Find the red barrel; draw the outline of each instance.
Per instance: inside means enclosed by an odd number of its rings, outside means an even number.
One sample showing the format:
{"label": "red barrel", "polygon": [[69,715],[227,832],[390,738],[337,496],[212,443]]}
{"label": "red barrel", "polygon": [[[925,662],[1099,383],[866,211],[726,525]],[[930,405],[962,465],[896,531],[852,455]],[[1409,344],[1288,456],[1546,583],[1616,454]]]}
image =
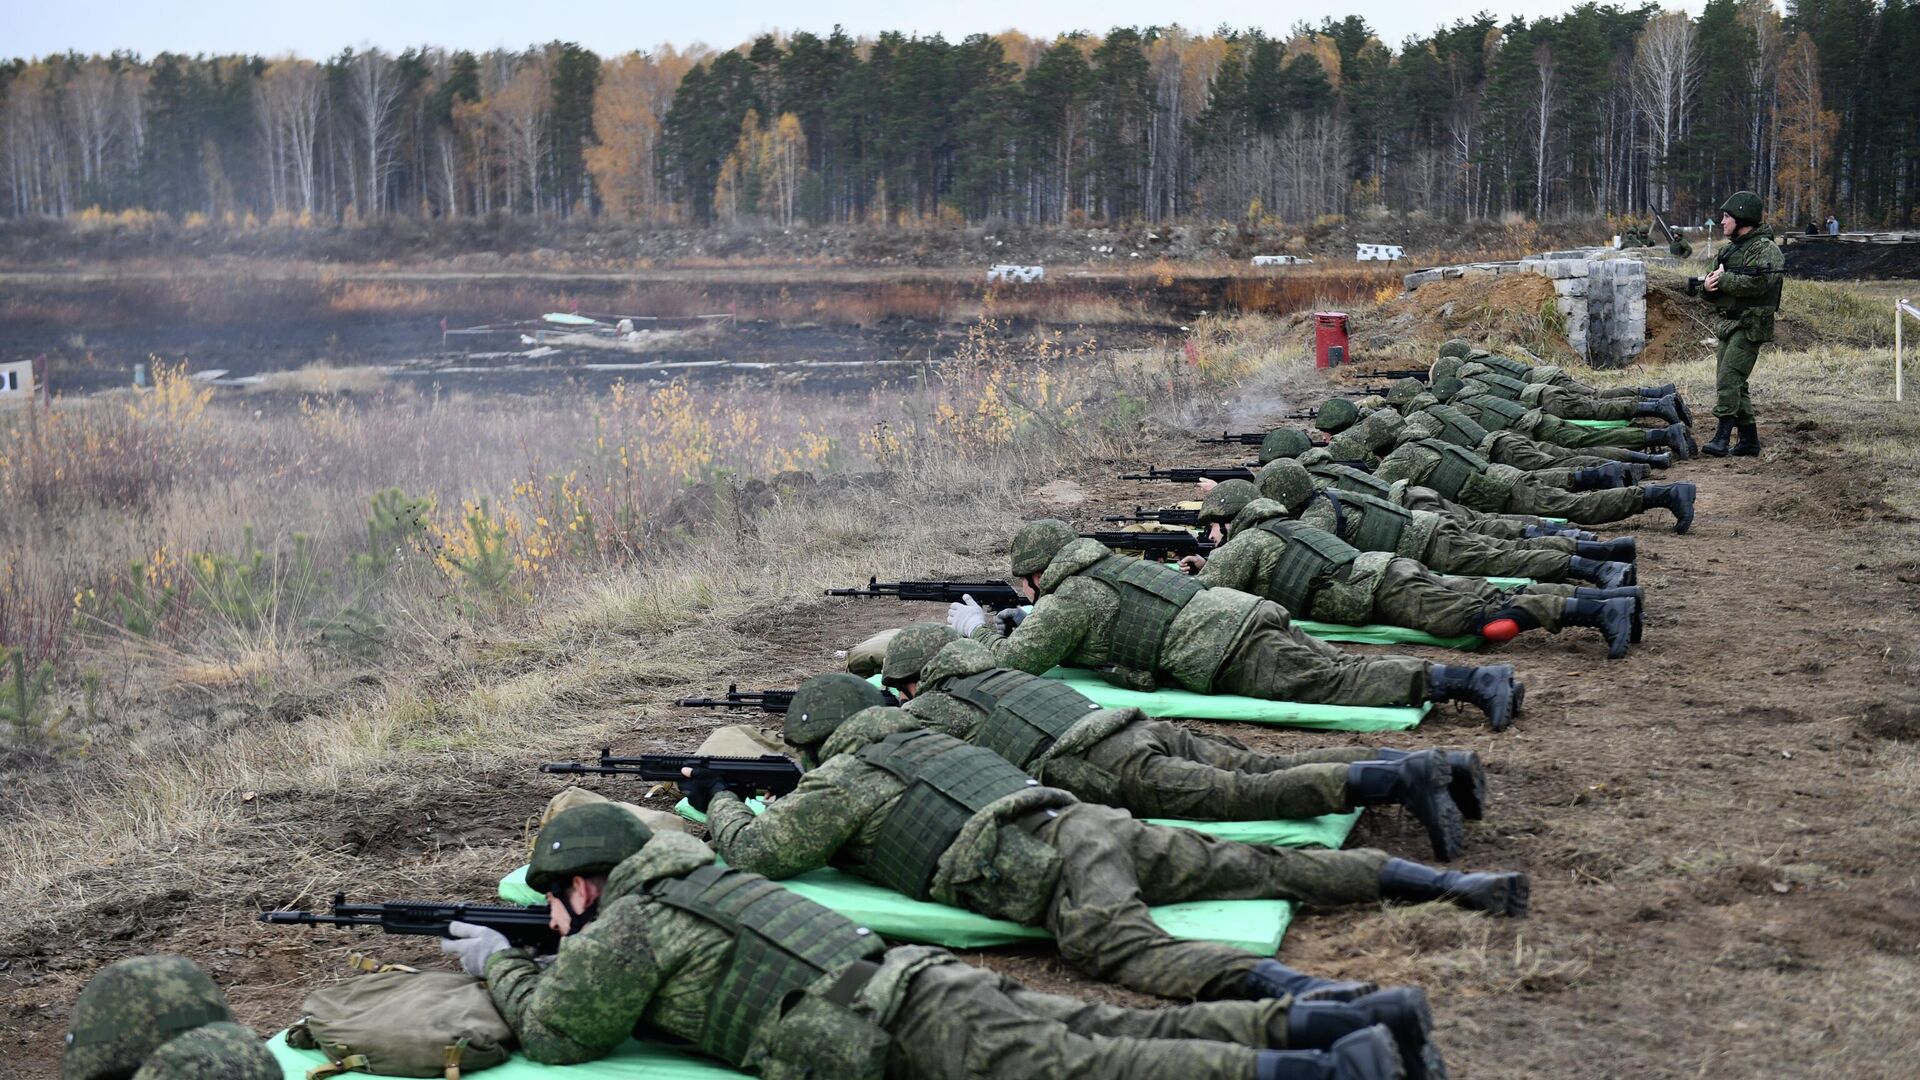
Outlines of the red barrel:
{"label": "red barrel", "polygon": [[1315,365],[1320,368],[1336,367],[1348,359],[1348,314],[1341,312],[1316,312]]}

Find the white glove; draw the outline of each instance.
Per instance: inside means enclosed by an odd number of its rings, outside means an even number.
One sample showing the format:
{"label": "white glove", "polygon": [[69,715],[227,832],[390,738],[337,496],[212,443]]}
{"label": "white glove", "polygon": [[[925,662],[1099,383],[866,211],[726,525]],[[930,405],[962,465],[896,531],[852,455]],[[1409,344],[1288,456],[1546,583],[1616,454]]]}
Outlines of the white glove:
{"label": "white glove", "polygon": [[947,616],[947,624],[963,637],[969,637],[987,621],[987,615],[978,603],[969,595],[963,594],[962,601],[951,603]]}
{"label": "white glove", "polygon": [[477,978],[484,978],[488,958],[495,953],[507,949],[509,944],[505,936],[493,929],[460,921],[453,921],[448,924],[448,937],[441,939],[440,946],[443,953],[458,957],[463,971]]}

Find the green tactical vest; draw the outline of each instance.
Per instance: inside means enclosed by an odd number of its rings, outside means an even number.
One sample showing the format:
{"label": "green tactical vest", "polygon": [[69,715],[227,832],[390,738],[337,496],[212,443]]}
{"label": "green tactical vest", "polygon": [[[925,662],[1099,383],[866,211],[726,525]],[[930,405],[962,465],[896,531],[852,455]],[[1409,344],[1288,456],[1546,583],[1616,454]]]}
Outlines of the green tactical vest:
{"label": "green tactical vest", "polygon": [[1375,496],[1351,492],[1337,493],[1319,492],[1335,505],[1340,538],[1358,551],[1377,551],[1399,553],[1402,539],[1414,520],[1412,511]]}
{"label": "green tactical vest", "polygon": [[1310,614],[1314,596],[1328,579],[1359,557],[1359,551],[1330,532],[1298,521],[1279,519],[1270,519],[1259,523],[1256,527],[1282,538],[1285,545],[1268,583],[1265,597],[1278,603],[1296,617],[1304,617]]}
{"label": "green tactical vest", "polygon": [[994,669],[948,682],[938,689],[988,714],[969,741],[974,745],[983,747],[1023,769],[1049,750],[1066,731],[1100,706],[1064,683],[1011,669]]}
{"label": "green tactical vest", "polygon": [[1307,467],[1311,475],[1328,481],[1330,487],[1338,490],[1375,495],[1383,499],[1391,499],[1392,484],[1352,466],[1340,464],[1321,464]]}
{"label": "green tactical vest", "polygon": [[[1715,307],[1723,313],[1739,314],[1751,309],[1764,309],[1770,314],[1776,311],[1780,305],[1784,279],[1784,274],[1770,274],[1771,283],[1767,292],[1753,297],[1735,297],[1721,293],[1707,294]],[[1744,250],[1749,243],[1760,238],[1757,231],[1723,248],[1715,258],[1716,269],[1727,267],[1732,256]]]}
{"label": "green tactical vest", "polygon": [[1444,497],[1458,501],[1471,508],[1485,512],[1501,512],[1511,497],[1513,482],[1492,474],[1493,466],[1484,457],[1438,439],[1422,439],[1417,444],[1440,454],[1440,460],[1425,482]]}
{"label": "green tactical vest", "polygon": [[1481,395],[1468,399],[1467,403],[1479,413],[1479,422],[1484,430],[1511,430],[1530,411],[1524,404],[1490,395]]}
{"label": "green tactical vest", "polygon": [[1494,395],[1517,401],[1527,385],[1519,379],[1507,375],[1490,372],[1484,372],[1473,377],[1487,386]]}
{"label": "green tactical vest", "polygon": [[918,900],[928,900],[939,862],[974,814],[1003,797],[1040,784],[993,751],[929,730],[899,732],[857,751],[858,758],[902,780],[908,787],[881,824],[868,870],[875,881]]}
{"label": "green tactical vest", "polygon": [[878,936],[841,915],[756,874],[709,864],[681,877],[660,882],[651,890],[655,900],[720,926],[734,936],[725,967],[709,995],[699,1049],[736,1066],[744,1065],[756,1032],[769,1017],[780,1015],[786,996],[857,960],[880,957],[886,946]]}
{"label": "green tactical vest", "polygon": [[1482,364],[1501,374],[1518,379],[1525,379],[1532,365],[1507,357],[1490,355],[1485,357],[1478,358],[1475,362]]}
{"label": "green tactical vest", "polygon": [[1437,437],[1445,441],[1470,449],[1477,449],[1489,434],[1488,429],[1477,423],[1458,408],[1442,404],[1428,407],[1425,412],[1442,422],[1442,430]]}
{"label": "green tactical vest", "polygon": [[1119,610],[1111,631],[1110,662],[1143,673],[1158,671],[1165,638],[1180,610],[1205,587],[1183,573],[1153,561],[1116,555],[1104,558],[1081,573],[1113,587],[1120,597]]}

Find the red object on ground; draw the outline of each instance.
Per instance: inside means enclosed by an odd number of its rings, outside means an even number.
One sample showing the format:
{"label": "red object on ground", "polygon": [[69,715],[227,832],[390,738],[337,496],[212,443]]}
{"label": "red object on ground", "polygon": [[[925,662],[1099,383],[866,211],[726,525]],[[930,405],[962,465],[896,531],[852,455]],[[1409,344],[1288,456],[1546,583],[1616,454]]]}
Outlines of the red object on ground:
{"label": "red object on ground", "polygon": [[1501,618],[1489,622],[1482,627],[1481,634],[1487,641],[1498,644],[1503,644],[1510,641],[1517,636],[1520,631],[1517,621],[1510,618]]}
{"label": "red object on ground", "polygon": [[1348,317],[1345,312],[1316,312],[1315,358],[1317,368],[1335,368],[1348,359]]}

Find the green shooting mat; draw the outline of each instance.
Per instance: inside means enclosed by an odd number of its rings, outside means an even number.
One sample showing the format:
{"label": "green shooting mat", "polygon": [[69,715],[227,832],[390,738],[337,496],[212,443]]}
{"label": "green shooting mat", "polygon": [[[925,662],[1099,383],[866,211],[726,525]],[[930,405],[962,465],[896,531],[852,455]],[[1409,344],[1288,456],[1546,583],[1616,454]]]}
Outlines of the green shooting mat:
{"label": "green shooting mat", "polygon": [[[727,1080],[750,1075],[693,1052],[655,1043],[628,1040],[607,1057],[595,1061],[565,1066],[535,1064],[518,1053],[505,1063],[483,1071],[490,1080]],[[309,1070],[329,1063],[325,1055],[288,1046],[284,1030],[265,1043],[284,1073],[285,1080],[305,1080]],[[381,1075],[357,1071],[342,1075],[353,1076]]]}
{"label": "green shooting mat", "polygon": [[[1044,676],[1067,683],[1091,700],[1107,708],[1134,707],[1155,718],[1250,722],[1270,725],[1355,732],[1406,730],[1416,727],[1431,708],[1430,702],[1412,706],[1345,706],[1264,700],[1233,695],[1202,695],[1175,688],[1165,688],[1149,693],[1118,688],[1104,681],[1095,671],[1054,667]],[[879,686],[878,675],[868,680]]]}
{"label": "green shooting mat", "polygon": [[1613,429],[1631,427],[1631,421],[1625,420],[1588,420],[1574,419],[1566,422],[1579,426],[1598,429]]}

